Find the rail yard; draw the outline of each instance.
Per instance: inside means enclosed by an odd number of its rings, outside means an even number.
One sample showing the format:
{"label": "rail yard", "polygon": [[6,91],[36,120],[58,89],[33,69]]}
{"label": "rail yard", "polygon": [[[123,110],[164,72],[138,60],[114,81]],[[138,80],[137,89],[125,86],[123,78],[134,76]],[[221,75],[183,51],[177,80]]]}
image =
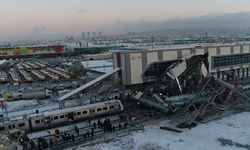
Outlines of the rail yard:
{"label": "rail yard", "polygon": [[[168,47],[164,49],[121,51],[108,54],[113,59],[99,60],[85,60],[81,55],[68,57],[44,58],[26,58],[15,60],[8,60],[0,67],[1,97],[0,131],[5,147],[14,146],[20,149],[61,149],[79,145],[84,146],[110,141],[114,138],[136,132],[143,132],[145,126],[167,120],[169,124],[159,125],[159,129],[179,133],[203,123],[250,109],[248,93],[250,71],[249,73],[248,59],[241,59],[250,53],[250,45],[223,45],[206,46]],[[229,59],[228,58],[240,59],[243,63]]]}
{"label": "rail yard", "polygon": [[55,65],[47,63],[43,61],[35,60],[24,60],[22,61],[16,61],[12,62],[14,63],[11,69],[7,70],[1,71],[1,82],[4,83],[10,83],[17,84],[22,83],[33,82],[46,81],[44,80],[51,81],[70,80],[71,78],[69,74],[68,75],[68,71]]}

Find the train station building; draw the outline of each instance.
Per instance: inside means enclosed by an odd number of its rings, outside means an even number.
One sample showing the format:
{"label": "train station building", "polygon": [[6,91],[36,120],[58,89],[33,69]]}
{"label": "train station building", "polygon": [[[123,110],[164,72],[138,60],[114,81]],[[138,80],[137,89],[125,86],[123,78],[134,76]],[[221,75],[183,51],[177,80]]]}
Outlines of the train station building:
{"label": "train station building", "polygon": [[239,78],[248,78],[250,75],[250,44],[242,43],[236,43],[232,44],[224,44],[202,45],[193,45],[171,46],[162,49],[142,50],[124,51],[118,52],[113,54],[114,66],[121,68],[122,83],[125,85],[132,85],[144,83],[155,80],[158,76],[164,72],[167,67],[171,67],[172,64],[186,60],[193,60],[183,65],[178,65],[179,69],[184,69],[189,66],[194,59],[198,57],[205,58],[204,65],[206,66],[207,72],[211,74],[220,79],[229,80],[236,77]]}

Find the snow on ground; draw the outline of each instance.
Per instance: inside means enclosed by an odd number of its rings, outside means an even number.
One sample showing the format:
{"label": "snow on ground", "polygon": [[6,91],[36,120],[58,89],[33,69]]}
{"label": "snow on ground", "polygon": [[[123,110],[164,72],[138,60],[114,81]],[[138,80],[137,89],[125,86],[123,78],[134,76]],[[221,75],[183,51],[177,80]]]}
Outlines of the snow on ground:
{"label": "snow on ground", "polygon": [[17,110],[18,109],[23,109],[25,107],[30,107],[38,105],[38,102],[35,100],[19,100],[21,101],[6,102],[7,107],[9,112],[12,112]]}
{"label": "snow on ground", "polygon": [[185,129],[183,133],[178,133],[159,129],[159,125],[167,124],[167,121],[161,122],[154,125],[146,126],[144,131],[138,132],[122,138],[116,139],[109,143],[104,143],[89,147],[80,147],[77,149],[96,150],[246,150],[250,150],[250,112],[244,112],[242,113],[223,118],[220,120],[213,121],[206,124],[200,124],[196,127],[191,129]]}
{"label": "snow on ground", "polygon": [[83,61],[82,64],[84,67],[89,69],[92,70],[105,73],[111,72],[113,69],[113,61],[111,60],[95,60],[93,61]]}
{"label": "snow on ground", "polygon": [[113,61],[111,60],[95,60],[91,61],[83,61],[82,64],[84,67],[89,68],[93,68],[108,67],[113,66]]}
{"label": "snow on ground", "polygon": [[[42,100],[40,101],[41,105],[37,100],[19,100],[21,101],[17,101],[7,102],[7,105],[8,117],[13,118],[25,115],[35,114],[37,109],[38,110],[41,112],[52,111],[60,108],[58,102],[56,102],[49,100]],[[65,102],[64,105],[65,108],[79,106],[79,101],[75,99],[74,100],[68,101]],[[5,116],[5,111],[4,109],[0,109],[0,112],[4,113]],[[90,101],[85,100],[83,104],[87,103]]]}
{"label": "snow on ground", "polygon": [[[20,101],[15,101],[7,103],[8,117],[14,117],[26,115],[31,114],[37,113],[36,112],[37,109],[41,112],[54,110],[59,108],[57,107],[59,107],[57,103],[52,103],[48,106],[46,102],[44,105],[39,105],[37,101],[35,100],[24,100]],[[1,111],[4,112],[4,110]],[[35,107],[37,108],[34,108]]]}
{"label": "snow on ground", "polygon": [[6,61],[7,60],[0,60],[0,65],[4,64]]}

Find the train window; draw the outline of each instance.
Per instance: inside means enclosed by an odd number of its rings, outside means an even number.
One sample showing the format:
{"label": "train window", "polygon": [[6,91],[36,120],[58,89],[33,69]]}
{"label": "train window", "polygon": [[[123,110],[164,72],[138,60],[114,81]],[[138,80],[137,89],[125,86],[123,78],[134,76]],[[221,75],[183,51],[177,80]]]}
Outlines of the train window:
{"label": "train window", "polygon": [[95,109],[93,109],[92,112],[95,112]]}
{"label": "train window", "polygon": [[12,128],[15,128],[15,125],[12,125]]}
{"label": "train window", "polygon": [[11,125],[7,126],[10,128],[8,129],[11,129]]}
{"label": "train window", "polygon": [[101,108],[97,108],[97,112],[101,111],[103,109]]}
{"label": "train window", "polygon": [[114,106],[110,106],[110,109],[114,109]]}
{"label": "train window", "polygon": [[5,130],[5,127],[0,127],[0,131],[1,131]]}
{"label": "train window", "polygon": [[81,112],[77,112],[77,115],[81,115]]}
{"label": "train window", "polygon": [[107,110],[107,107],[103,107],[103,110]]}
{"label": "train window", "polygon": [[82,114],[87,114],[87,111],[82,111]]}
{"label": "train window", "polygon": [[44,121],[47,123],[51,121],[52,119],[50,117],[46,117]]}
{"label": "train window", "polygon": [[57,120],[58,118],[58,116],[56,116],[55,115],[54,120]]}
{"label": "train window", "polygon": [[19,123],[18,126],[21,127],[25,126],[25,123]]}
{"label": "train window", "polygon": [[63,119],[64,117],[64,115],[62,115],[61,114],[60,119]]}
{"label": "train window", "polygon": [[38,124],[40,123],[40,120],[35,120],[35,123]]}
{"label": "train window", "polygon": [[68,119],[70,120],[74,120],[74,113],[72,112],[70,113],[68,113]]}

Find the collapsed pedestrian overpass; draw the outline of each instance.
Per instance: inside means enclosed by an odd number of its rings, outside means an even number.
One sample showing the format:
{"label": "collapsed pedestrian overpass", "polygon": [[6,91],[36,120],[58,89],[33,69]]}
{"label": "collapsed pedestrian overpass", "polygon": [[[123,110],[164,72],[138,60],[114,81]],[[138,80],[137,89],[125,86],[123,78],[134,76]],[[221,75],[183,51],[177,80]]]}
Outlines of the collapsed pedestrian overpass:
{"label": "collapsed pedestrian overpass", "polygon": [[97,83],[116,73],[121,70],[119,69],[121,68],[116,68],[111,71],[104,74],[89,82],[73,90],[58,98],[59,102],[59,104],[69,98],[73,96],[74,95],[79,94],[77,93],[81,92],[91,86],[92,86]]}

